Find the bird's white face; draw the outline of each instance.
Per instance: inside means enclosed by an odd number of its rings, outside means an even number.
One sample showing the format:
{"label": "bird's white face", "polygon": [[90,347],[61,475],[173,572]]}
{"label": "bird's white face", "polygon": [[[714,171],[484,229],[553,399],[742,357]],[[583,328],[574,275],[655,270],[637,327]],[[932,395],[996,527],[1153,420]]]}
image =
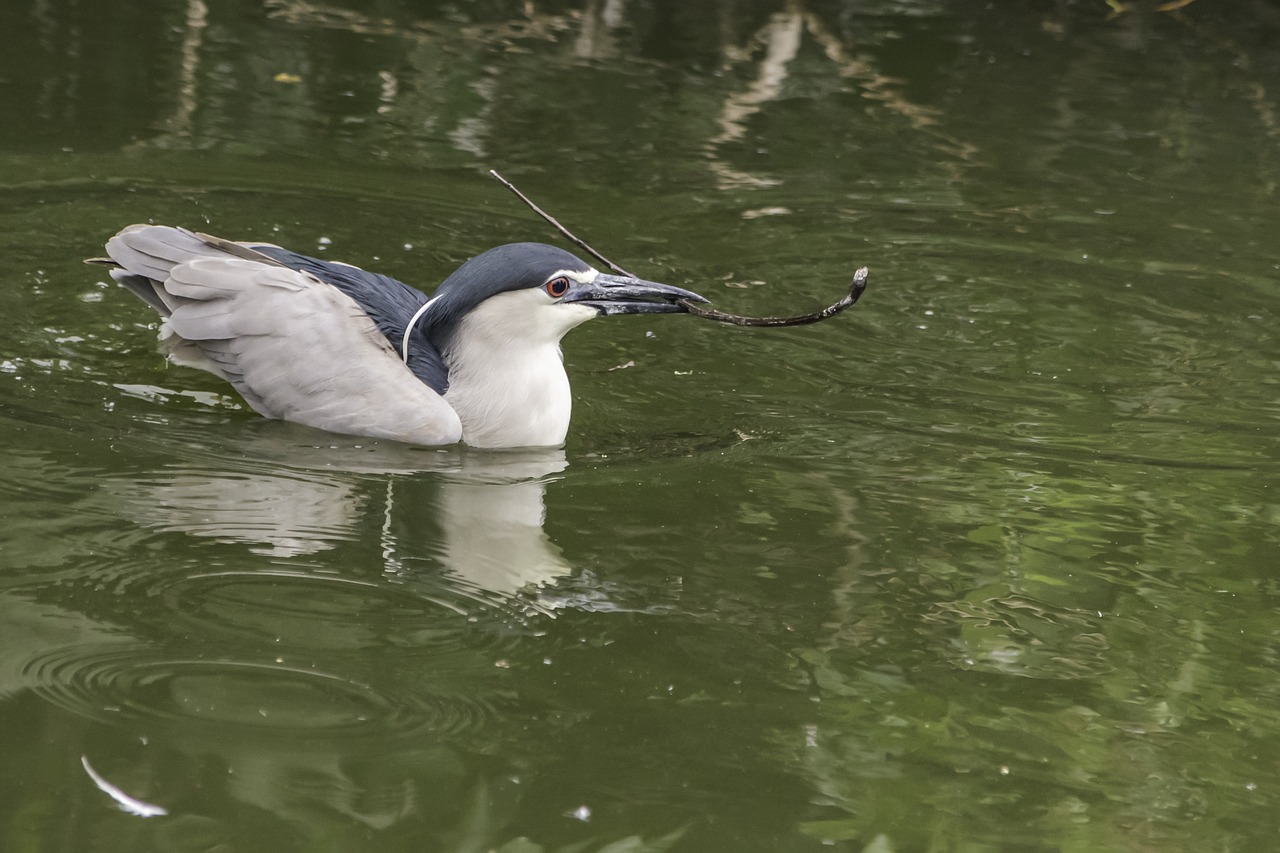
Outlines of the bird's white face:
{"label": "bird's white face", "polygon": [[[504,348],[556,345],[569,330],[600,314],[593,306],[560,301],[573,284],[590,284],[599,274],[595,269],[584,271],[561,270],[550,276],[541,288],[528,288],[501,293],[488,298],[464,317],[457,340],[484,339],[492,346]],[[518,352],[508,352],[505,357],[520,358]]]}

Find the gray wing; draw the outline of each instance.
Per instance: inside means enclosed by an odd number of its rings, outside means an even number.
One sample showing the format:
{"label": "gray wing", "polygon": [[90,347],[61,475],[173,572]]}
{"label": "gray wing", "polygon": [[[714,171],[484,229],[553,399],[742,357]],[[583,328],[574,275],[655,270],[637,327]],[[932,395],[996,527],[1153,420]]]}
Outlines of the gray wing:
{"label": "gray wing", "polygon": [[461,440],[461,424],[451,406],[407,369],[370,318],[349,297],[307,273],[291,270],[242,246],[162,226],[131,226],[107,242],[108,255],[120,268],[111,275],[167,317],[161,331],[174,362],[211,371],[229,381],[254,410],[264,415],[339,433],[374,436],[427,445],[451,444]]}

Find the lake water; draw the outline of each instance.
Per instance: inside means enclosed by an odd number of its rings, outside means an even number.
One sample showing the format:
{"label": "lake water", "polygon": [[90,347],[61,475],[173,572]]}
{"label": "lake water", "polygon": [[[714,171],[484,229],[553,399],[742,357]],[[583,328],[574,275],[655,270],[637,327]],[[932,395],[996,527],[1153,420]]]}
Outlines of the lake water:
{"label": "lake water", "polygon": [[[0,606],[0,851],[496,851],[503,853],[686,851],[1255,851],[1275,849],[1280,803],[1280,345],[1275,329],[1280,288],[1280,16],[1273,5],[1191,3],[1173,11],[1108,2],[962,4],[901,0],[587,0],[552,2],[15,0],[0,11]],[[485,173],[494,167],[626,268],[705,293],[719,308],[751,314],[802,313],[837,299],[857,265],[872,270],[862,302],[835,320],[801,329],[744,330],[681,316],[605,318],[565,338],[576,413],[564,449],[502,453],[405,447],[261,420],[214,377],[164,364],[147,309],[82,261],[124,224],[152,221],[282,245],[380,270],[428,290],[467,257],[503,242],[557,238]]]}

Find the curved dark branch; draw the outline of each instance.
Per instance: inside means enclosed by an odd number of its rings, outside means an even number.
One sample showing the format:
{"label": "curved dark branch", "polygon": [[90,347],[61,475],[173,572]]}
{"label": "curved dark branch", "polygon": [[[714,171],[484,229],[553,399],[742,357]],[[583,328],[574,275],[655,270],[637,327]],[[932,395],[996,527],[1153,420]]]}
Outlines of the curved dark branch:
{"label": "curved dark branch", "polygon": [[738,315],[710,308],[685,300],[680,300],[679,304],[689,313],[700,318],[742,326],[765,327],[780,327],[804,325],[815,323],[832,317],[855,304],[867,287],[868,267],[861,267],[854,274],[849,291],[843,298],[819,311],[790,317],[753,317]]}

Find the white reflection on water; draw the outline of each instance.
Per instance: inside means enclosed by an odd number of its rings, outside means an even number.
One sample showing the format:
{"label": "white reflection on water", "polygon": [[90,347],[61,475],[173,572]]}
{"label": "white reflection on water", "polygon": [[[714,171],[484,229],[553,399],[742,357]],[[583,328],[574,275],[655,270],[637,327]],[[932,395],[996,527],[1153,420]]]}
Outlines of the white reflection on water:
{"label": "white reflection on water", "polygon": [[168,814],[167,810],[163,807],[143,801],[129,795],[95,771],[86,756],[82,755],[81,762],[84,769],[96,786],[114,800],[122,811],[144,818],[149,817],[162,816]]}
{"label": "white reflection on water", "polygon": [[[414,544],[400,542],[399,530],[417,530],[430,521],[439,528],[439,540],[430,544],[432,554],[464,586],[508,597],[524,588],[542,586],[573,571],[544,532],[546,482],[568,465],[562,450],[531,450],[495,453],[431,452],[377,444],[317,448],[261,436],[246,448],[249,465],[193,467],[152,477],[115,478],[105,485],[138,523],[159,531],[176,531],[250,546],[252,552],[280,558],[310,555],[370,536],[373,520],[369,505],[381,503],[382,517],[378,533],[385,573],[400,573],[405,555],[414,553]],[[422,501],[399,501],[397,494],[398,479],[422,475],[434,478],[433,519],[414,517],[423,511]]]}
{"label": "white reflection on water", "polygon": [[301,556],[332,548],[338,541],[355,536],[360,499],[353,484],[321,477],[243,473],[222,475],[191,471],[144,482],[124,484],[121,493],[140,522],[157,530],[186,532],[193,535],[249,544],[255,553],[281,557]]}

